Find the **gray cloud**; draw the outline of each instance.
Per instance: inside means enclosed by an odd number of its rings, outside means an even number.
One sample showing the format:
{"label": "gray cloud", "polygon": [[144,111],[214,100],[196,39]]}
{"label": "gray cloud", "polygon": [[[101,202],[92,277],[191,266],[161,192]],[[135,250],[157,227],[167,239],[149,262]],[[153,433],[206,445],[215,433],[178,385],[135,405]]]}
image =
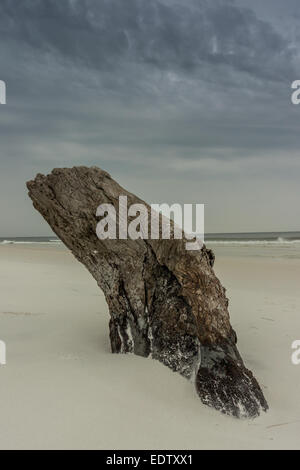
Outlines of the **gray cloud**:
{"label": "gray cloud", "polygon": [[[300,174],[298,151],[300,142],[298,127],[300,109],[290,104],[290,82],[300,77],[295,37],[277,27],[276,6],[271,19],[254,1],[256,15],[250,0],[188,0],[184,2],[173,0],[65,0],[60,2],[52,0],[2,0],[0,4],[0,36],[1,78],[7,81],[8,104],[0,109],[0,143],[1,147],[0,208],[3,223],[0,235],[48,233],[48,229],[33,212],[25,193],[24,182],[38,172],[49,172],[53,167],[80,164],[101,166],[120,179],[123,184],[150,201],[156,198],[167,201],[204,202],[208,205],[209,231],[268,230],[295,228],[295,214],[286,210],[298,197],[298,182]],[[253,193],[260,197],[261,212],[257,220],[253,206]],[[294,24],[294,19],[286,13],[285,21]],[[227,223],[221,202],[227,204]],[[284,220],[278,220],[278,209]]]}
{"label": "gray cloud", "polygon": [[27,44],[32,48],[59,55],[73,62],[80,62],[98,70],[117,69],[124,60],[128,66],[132,63],[147,65],[164,70],[191,72],[208,64],[219,64],[263,78],[274,80],[284,79],[292,69],[293,50],[290,43],[285,39],[268,23],[258,19],[251,9],[237,7],[231,0],[188,0],[182,3],[159,0],[100,0],[65,0],[61,3],[54,0],[24,0],[20,2],[2,0],[0,8],[0,23],[2,37]]}

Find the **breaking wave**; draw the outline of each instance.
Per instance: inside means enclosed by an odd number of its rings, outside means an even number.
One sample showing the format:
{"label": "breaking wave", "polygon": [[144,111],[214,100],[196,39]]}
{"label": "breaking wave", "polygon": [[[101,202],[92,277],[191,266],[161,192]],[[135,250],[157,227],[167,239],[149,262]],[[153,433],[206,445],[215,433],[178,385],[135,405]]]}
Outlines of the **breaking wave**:
{"label": "breaking wave", "polygon": [[258,246],[276,246],[295,245],[299,244],[300,246],[300,239],[290,240],[279,237],[275,240],[209,240],[205,240],[205,243],[209,245],[209,244],[214,245],[228,245],[232,246],[236,245],[241,246],[249,246],[253,245]]}
{"label": "breaking wave", "polygon": [[3,245],[7,245],[12,244],[16,245],[23,244],[34,244],[51,245],[60,244],[62,243],[61,240],[57,240],[52,239],[52,240],[45,241],[33,240],[4,240],[0,241],[0,244]]}

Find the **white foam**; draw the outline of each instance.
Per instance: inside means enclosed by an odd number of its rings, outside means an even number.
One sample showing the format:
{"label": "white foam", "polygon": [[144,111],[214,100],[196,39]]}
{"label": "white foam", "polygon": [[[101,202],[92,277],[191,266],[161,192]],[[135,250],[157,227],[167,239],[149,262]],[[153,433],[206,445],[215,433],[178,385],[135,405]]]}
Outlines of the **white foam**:
{"label": "white foam", "polygon": [[206,240],[205,244],[210,245],[221,245],[236,246],[234,245],[241,246],[249,246],[253,245],[258,246],[281,246],[298,245],[300,244],[300,240],[296,239],[297,240],[288,240],[281,238],[279,238],[275,240]]}
{"label": "white foam", "polygon": [[18,241],[14,240],[3,240],[0,244],[3,245],[11,244],[20,245],[26,244],[27,245],[36,244],[47,245],[51,245],[59,243],[62,243],[61,240],[57,240],[41,241],[30,241],[22,240]]}

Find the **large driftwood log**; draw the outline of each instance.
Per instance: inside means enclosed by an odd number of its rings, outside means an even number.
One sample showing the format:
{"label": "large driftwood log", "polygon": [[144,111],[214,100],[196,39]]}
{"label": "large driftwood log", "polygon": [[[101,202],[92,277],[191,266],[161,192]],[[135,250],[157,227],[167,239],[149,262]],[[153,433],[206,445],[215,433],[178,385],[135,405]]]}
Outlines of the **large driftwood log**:
{"label": "large driftwood log", "polygon": [[182,375],[195,381],[196,388],[202,402],[223,412],[238,417],[254,417],[267,410],[268,406],[258,383],[250,371],[245,367],[236,346],[236,335],[230,324],[227,300],[224,289],[213,271],[213,253],[204,247],[198,251],[186,251],[184,240],[118,239],[99,240],[96,234],[96,226],[100,219],[96,217],[97,206],[104,203],[112,203],[118,213],[118,199],[120,195],[128,196],[128,205],[144,202],[118,185],[109,174],[99,168],[76,167],[53,170],[49,176],[38,174],[34,180],[26,183],[35,208],[42,214],[53,230],[79,261],[85,265],[104,292],[111,316],[109,324],[112,353],[133,352],[144,357],[151,356]]}

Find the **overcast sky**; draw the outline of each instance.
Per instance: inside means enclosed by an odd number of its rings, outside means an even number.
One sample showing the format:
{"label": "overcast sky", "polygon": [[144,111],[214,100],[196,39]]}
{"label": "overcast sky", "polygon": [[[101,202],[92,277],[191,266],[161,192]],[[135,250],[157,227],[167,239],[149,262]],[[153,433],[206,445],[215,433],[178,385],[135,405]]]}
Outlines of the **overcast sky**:
{"label": "overcast sky", "polygon": [[55,167],[82,165],[96,165],[106,170],[126,188],[152,203],[170,202],[205,203],[206,232],[230,232],[300,230],[300,106],[291,105],[291,83],[300,77],[300,0],[91,0],[0,0],[0,78],[7,84],[7,105],[0,105],[0,213],[1,217],[0,236],[47,235],[52,232],[32,207],[24,183],[39,173],[48,173]]}

